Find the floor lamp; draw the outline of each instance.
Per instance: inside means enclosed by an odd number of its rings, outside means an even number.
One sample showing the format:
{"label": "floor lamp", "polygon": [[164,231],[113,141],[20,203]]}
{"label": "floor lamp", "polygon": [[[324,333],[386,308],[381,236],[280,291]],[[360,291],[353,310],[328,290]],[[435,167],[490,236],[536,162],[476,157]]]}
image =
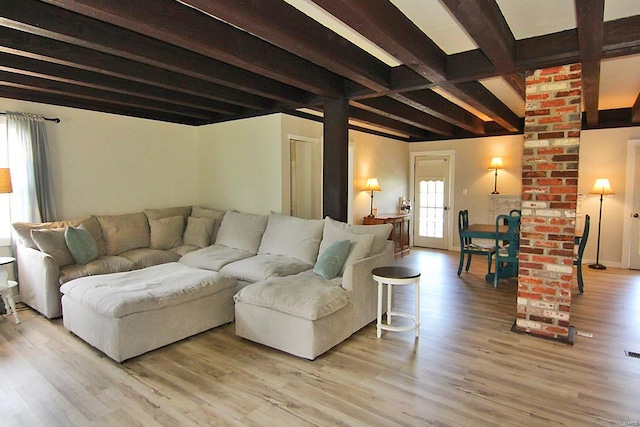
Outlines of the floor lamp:
{"label": "floor lamp", "polygon": [[600,205],[598,225],[597,250],[596,263],[588,266],[590,268],[600,270],[605,270],[607,267],[599,262],[600,243],[601,225],[602,215],[603,195],[610,195],[614,194],[610,186],[608,179],[600,179],[602,178],[596,180],[594,187],[589,191],[589,194],[600,194]]}
{"label": "floor lamp", "polygon": [[503,163],[501,157],[496,157],[492,158],[491,163],[488,169],[491,170],[495,170],[494,177],[494,191],[490,194],[500,194],[497,190],[497,171],[500,170],[504,169]]}
{"label": "floor lamp", "polygon": [[373,212],[373,207],[374,191],[381,191],[377,178],[368,178],[364,190],[366,191],[370,191],[371,193],[371,208],[369,217],[373,218],[375,216]]}

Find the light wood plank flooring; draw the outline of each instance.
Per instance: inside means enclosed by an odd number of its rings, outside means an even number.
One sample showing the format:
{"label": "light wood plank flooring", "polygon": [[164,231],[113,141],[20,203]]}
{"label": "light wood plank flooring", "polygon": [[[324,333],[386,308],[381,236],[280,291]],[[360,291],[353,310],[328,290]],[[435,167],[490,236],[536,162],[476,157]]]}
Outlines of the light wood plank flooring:
{"label": "light wood plank flooring", "polygon": [[[0,320],[0,425],[7,426],[184,426],[195,425],[312,426],[423,426],[517,426],[640,426],[640,359],[625,356],[625,350],[640,352],[640,272],[616,269],[596,271],[585,268],[585,293],[580,296],[574,283],[571,324],[580,332],[593,333],[593,338],[578,336],[573,346],[509,331],[515,319],[516,281],[503,281],[497,290],[484,282],[485,260],[475,259],[469,272],[457,277],[457,253],[415,250],[397,263],[422,270],[420,339],[415,340],[411,332],[386,332],[377,340],[373,323],[316,360],[307,361],[237,338],[231,323],[118,365],[64,329],[61,320],[48,321],[25,307],[20,312],[23,322],[16,326],[8,316]],[[410,310],[414,301],[411,290],[398,292],[397,304]]]}

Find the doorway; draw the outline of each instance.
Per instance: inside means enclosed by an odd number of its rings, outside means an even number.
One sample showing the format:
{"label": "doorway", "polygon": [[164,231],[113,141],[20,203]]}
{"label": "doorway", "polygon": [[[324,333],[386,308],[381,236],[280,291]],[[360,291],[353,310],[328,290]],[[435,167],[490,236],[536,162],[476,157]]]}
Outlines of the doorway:
{"label": "doorway", "polygon": [[413,232],[413,241],[415,246],[439,249],[448,249],[449,235],[449,217],[451,173],[451,154],[428,154],[416,155],[413,159],[413,192],[414,204],[413,221],[414,225]]}
{"label": "doorway", "polygon": [[322,148],[319,140],[308,138],[290,138],[290,215],[296,217],[306,219],[322,219]]}
{"label": "doorway", "polygon": [[640,270],[640,140],[631,140],[628,145],[627,176],[628,187],[625,202],[626,210],[629,214],[625,216],[625,230],[627,230],[628,240],[625,245],[629,249],[623,253],[628,253],[628,269]]}

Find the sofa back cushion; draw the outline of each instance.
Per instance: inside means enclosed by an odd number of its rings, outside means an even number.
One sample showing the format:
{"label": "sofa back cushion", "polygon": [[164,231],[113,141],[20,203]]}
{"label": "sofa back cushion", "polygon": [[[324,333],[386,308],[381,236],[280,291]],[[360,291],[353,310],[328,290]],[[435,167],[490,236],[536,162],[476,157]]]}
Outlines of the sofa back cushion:
{"label": "sofa back cushion", "polygon": [[191,245],[199,248],[203,248],[210,245],[212,233],[217,220],[212,218],[200,217],[196,217],[190,216],[188,220],[186,229],[184,233],[183,241],[184,245]]}
{"label": "sofa back cushion", "polygon": [[317,260],[320,243],[322,239],[324,224],[324,220],[310,220],[276,214],[269,214],[266,229],[262,238],[258,253],[261,254],[276,254],[296,258],[313,265]]}
{"label": "sofa back cushion", "polygon": [[63,229],[69,226],[78,226],[83,223],[88,230],[89,230],[96,241],[100,250],[100,245],[98,241],[102,241],[103,248],[104,250],[104,241],[101,234],[101,229],[95,217],[92,216],[79,219],[41,223],[17,222],[13,223],[12,226],[18,239],[19,243],[26,247],[33,249],[39,249],[38,247],[31,237],[31,230],[36,229]]}
{"label": "sofa back cushion", "polygon": [[[365,225],[353,225],[335,220],[327,216],[325,219],[324,235],[337,236],[338,240],[344,240],[339,238],[341,232],[357,234],[374,234],[374,239],[373,244],[371,248],[370,255],[374,255],[382,252],[393,228],[393,224]],[[320,253],[324,251],[330,244],[337,240],[325,241],[323,240],[320,247]]]}
{"label": "sofa back cushion", "polygon": [[144,213],[149,220],[154,220],[178,216],[182,216],[186,224],[187,219],[191,214],[192,210],[192,206],[182,206],[180,207],[159,208],[151,209],[145,209]]}
{"label": "sofa back cushion", "polygon": [[256,254],[260,246],[261,240],[267,225],[268,216],[236,212],[237,211],[227,211],[224,216],[217,235],[215,243],[224,245],[233,248],[247,251]]}
{"label": "sofa back cushion", "polygon": [[150,244],[150,231],[147,217],[143,212],[117,215],[102,215],[97,217],[101,227],[106,246],[106,251],[107,255],[116,255],[129,250],[139,248],[148,248]]}

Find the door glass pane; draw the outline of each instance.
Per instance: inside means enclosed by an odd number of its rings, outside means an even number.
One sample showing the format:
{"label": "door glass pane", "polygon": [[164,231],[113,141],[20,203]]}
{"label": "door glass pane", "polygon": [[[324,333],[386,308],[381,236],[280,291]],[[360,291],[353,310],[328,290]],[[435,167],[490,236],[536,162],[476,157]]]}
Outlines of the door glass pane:
{"label": "door glass pane", "polygon": [[442,238],[444,233],[444,179],[430,179],[428,180],[421,180],[419,186],[420,197],[419,216],[419,236],[428,237]]}

